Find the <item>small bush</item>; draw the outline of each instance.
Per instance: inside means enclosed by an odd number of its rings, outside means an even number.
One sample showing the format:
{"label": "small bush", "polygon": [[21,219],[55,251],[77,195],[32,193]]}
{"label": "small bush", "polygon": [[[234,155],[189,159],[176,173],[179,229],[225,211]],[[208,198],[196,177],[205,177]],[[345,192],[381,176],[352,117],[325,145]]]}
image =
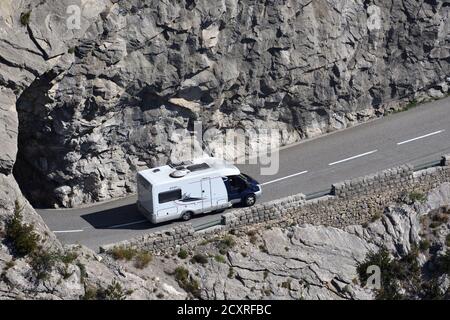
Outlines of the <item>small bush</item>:
{"label": "small bush", "polygon": [[382,213],[380,212],[375,213],[372,217],[371,220],[372,223],[377,221],[382,218]]}
{"label": "small bush", "polygon": [[291,290],[291,281],[289,278],[289,280],[282,282],[281,287],[286,289]]}
{"label": "small bush", "polygon": [[7,241],[11,243],[15,253],[16,254],[21,257],[27,256],[32,253],[38,249],[40,238],[34,231],[34,226],[32,225],[24,224],[22,221],[22,217],[21,213],[23,209],[17,200],[15,204],[15,209],[13,217],[7,222],[6,229],[6,237]]}
{"label": "small bush", "polygon": [[31,16],[31,11],[29,11],[21,13],[20,20],[21,24],[24,26],[25,26],[29,25]]}
{"label": "small bush", "polygon": [[87,277],[87,273],[85,265],[79,262],[77,264],[78,268],[79,266],[80,272],[80,281],[84,283],[84,282]]}
{"label": "small bush", "polygon": [[195,297],[199,298],[200,296],[200,290],[198,282],[189,275],[189,271],[183,267],[177,267],[175,270],[175,278],[180,286],[182,288],[187,292],[192,294]]}
{"label": "small bush", "polygon": [[418,202],[422,203],[426,201],[426,197],[423,193],[417,192],[414,191],[409,194],[409,198],[410,198],[412,202]]}
{"label": "small bush", "polygon": [[216,261],[220,263],[226,263],[226,260],[224,256],[220,255],[216,255],[215,257],[215,261]]}
{"label": "small bush", "polygon": [[208,263],[208,259],[205,255],[201,254],[196,254],[191,258],[191,262],[193,263],[197,263],[204,264]]}
{"label": "small bush", "polygon": [[187,280],[189,276],[189,271],[183,267],[177,267],[175,270],[175,279],[179,282],[183,282]]}
{"label": "small bush", "polygon": [[433,229],[437,228],[442,225],[442,222],[436,221],[432,221],[429,226],[432,230]]}
{"label": "small bush", "polygon": [[110,250],[109,253],[113,258],[115,260],[124,260],[129,261],[133,259],[133,258],[137,253],[136,249],[121,246],[117,246]]}
{"label": "small bush", "polygon": [[56,263],[58,259],[58,255],[52,252],[49,252],[42,249],[32,253],[30,264],[35,272],[38,279],[46,279],[48,275],[52,270]]}
{"label": "small bush", "polygon": [[92,286],[86,286],[85,288],[85,292],[84,296],[82,296],[81,300],[97,300],[98,298],[99,292],[98,294],[98,289]]}
{"label": "small bush", "polygon": [[151,261],[153,257],[152,256],[149,252],[142,251],[138,253],[137,253],[135,257],[135,259],[134,266],[139,269],[142,269],[146,267]]}
{"label": "small bush", "polygon": [[235,274],[234,270],[231,266],[229,269],[229,271],[227,277],[231,279],[234,278]]}
{"label": "small bush", "polygon": [[75,47],[71,47],[68,49],[68,53],[70,54],[74,54],[75,52]]}
{"label": "small bush", "polygon": [[178,257],[181,259],[186,259],[188,257],[188,253],[187,250],[183,249],[179,249],[181,250],[178,253]]}
{"label": "small bush", "polygon": [[126,294],[123,290],[122,286],[117,282],[114,279],[113,282],[108,286],[104,292],[102,292],[101,297],[105,300],[124,300],[126,295]]}
{"label": "small bush", "polygon": [[446,246],[449,247],[450,247],[450,235],[449,233],[446,237]]}
{"label": "small bush", "polygon": [[113,280],[113,282],[105,289],[99,287],[89,286],[85,286],[85,293],[81,300],[124,300],[127,294],[123,289],[121,285],[117,281]]}
{"label": "small bush", "polygon": [[74,251],[68,251],[61,255],[60,258],[61,262],[65,263],[66,264],[70,264],[78,258],[78,254]]}
{"label": "small bush", "polygon": [[4,267],[5,270],[7,270],[13,267],[14,267],[15,263],[15,261],[13,260],[11,260],[7,262],[6,263]]}
{"label": "small bush", "polygon": [[[381,287],[379,290],[375,290],[376,294],[376,299],[381,300],[397,300],[404,299],[413,294],[421,285],[421,268],[417,260],[419,251],[418,248],[413,248],[408,254],[401,258],[395,260],[390,258],[389,252],[386,248],[382,248],[376,253],[370,252],[363,263],[358,264],[357,269],[361,283],[365,286],[370,275],[366,273],[369,266],[378,266],[382,272],[381,277]],[[424,295],[428,294],[424,288],[419,293],[420,295]],[[406,292],[402,293],[400,288],[404,288]]]}
{"label": "small bush", "polygon": [[253,244],[255,244],[257,241],[257,235],[255,230],[251,230],[247,232],[247,234],[249,237],[250,242]]}
{"label": "small bush", "polygon": [[228,235],[226,236],[218,242],[217,246],[219,250],[219,252],[223,255],[227,253],[229,249],[230,249],[235,246],[236,243],[232,237],[233,236]]}
{"label": "small bush", "polygon": [[422,252],[427,251],[428,251],[431,246],[430,242],[428,241],[430,240],[425,239],[421,241],[420,242],[419,247]]}

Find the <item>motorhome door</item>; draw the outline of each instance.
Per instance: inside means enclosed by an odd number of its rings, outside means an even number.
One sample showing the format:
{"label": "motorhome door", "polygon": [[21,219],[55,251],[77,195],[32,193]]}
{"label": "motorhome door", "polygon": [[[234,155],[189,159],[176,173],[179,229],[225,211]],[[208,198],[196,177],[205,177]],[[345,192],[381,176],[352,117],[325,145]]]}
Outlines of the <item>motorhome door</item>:
{"label": "motorhome door", "polygon": [[212,205],[211,190],[211,185],[210,178],[206,178],[201,180],[202,197],[203,211],[203,212],[207,212],[211,210]]}

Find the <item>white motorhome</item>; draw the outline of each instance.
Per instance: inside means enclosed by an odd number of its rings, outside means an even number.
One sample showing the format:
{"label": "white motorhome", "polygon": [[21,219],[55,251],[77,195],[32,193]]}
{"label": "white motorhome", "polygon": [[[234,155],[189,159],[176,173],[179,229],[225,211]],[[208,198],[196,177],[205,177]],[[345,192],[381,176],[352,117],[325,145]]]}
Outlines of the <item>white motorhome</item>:
{"label": "white motorhome", "polygon": [[176,164],[163,166],[138,172],[137,177],[138,200],[137,204],[139,211],[153,223],[158,223],[178,219],[188,220],[196,214],[221,211],[237,203],[242,203],[247,206],[252,206],[261,195],[262,190],[258,182],[247,175],[241,173],[237,167],[221,159],[208,157]]}

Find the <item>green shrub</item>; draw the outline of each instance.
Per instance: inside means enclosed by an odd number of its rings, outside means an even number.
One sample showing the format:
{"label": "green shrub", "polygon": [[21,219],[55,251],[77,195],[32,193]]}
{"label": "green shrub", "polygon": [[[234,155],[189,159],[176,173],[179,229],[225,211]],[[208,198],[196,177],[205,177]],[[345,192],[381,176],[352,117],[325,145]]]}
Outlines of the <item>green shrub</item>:
{"label": "green shrub", "polygon": [[82,297],[81,299],[84,300],[97,300],[99,295],[98,289],[92,286],[86,286],[85,289],[85,293]]}
{"label": "green shrub", "polygon": [[29,11],[21,13],[20,20],[21,24],[24,26],[25,26],[29,25],[31,16],[31,11]]}
{"label": "green shrub", "polygon": [[136,254],[135,259],[134,266],[139,269],[142,269],[146,267],[151,261],[153,257],[152,256],[149,252],[141,251]]}
{"label": "green shrub", "polygon": [[421,251],[428,251],[431,245],[429,241],[430,240],[425,239],[421,241],[420,242],[419,247]]}
{"label": "green shrub", "polygon": [[409,198],[410,198],[412,202],[418,202],[422,203],[426,201],[426,196],[422,193],[414,191],[409,194]]}
{"label": "green shrub", "polygon": [[215,257],[215,261],[216,261],[220,263],[226,263],[226,260],[224,256],[220,255],[216,255]]}
{"label": "green shrub", "polygon": [[188,253],[187,250],[183,249],[179,249],[181,250],[178,253],[178,257],[181,259],[186,259],[188,257]]}
{"label": "green shrub", "polygon": [[201,254],[196,254],[191,258],[191,262],[193,263],[197,263],[204,264],[208,263],[208,259],[205,255]]}
{"label": "green shrub", "polygon": [[372,223],[377,221],[378,220],[382,218],[382,214],[381,212],[377,212],[371,217],[371,221]]}
{"label": "green shrub", "polygon": [[105,300],[124,300],[126,296],[126,294],[123,290],[122,286],[117,282],[114,279],[113,282],[107,287],[105,291],[101,292],[100,296]]}
{"label": "green shrub", "polygon": [[436,221],[432,221],[429,226],[432,230],[433,229],[437,228],[442,225],[442,222]]}
{"label": "green shrub", "polygon": [[199,298],[200,296],[200,292],[199,283],[189,275],[189,271],[183,267],[177,267],[175,270],[175,278],[182,289],[183,288],[186,292],[190,293],[195,297]]}
{"label": "green shrub", "polygon": [[183,282],[187,280],[189,276],[189,271],[183,267],[177,267],[175,270],[175,279],[179,282]]}
{"label": "green shrub", "polygon": [[84,282],[87,277],[87,273],[85,265],[79,262],[77,264],[78,268],[79,266],[80,272],[80,280],[83,284]]}
{"label": "green shrub", "polygon": [[68,49],[68,53],[70,54],[74,54],[75,52],[75,47],[71,47]]}
{"label": "green shrub", "polygon": [[30,264],[35,272],[38,279],[46,279],[48,275],[52,270],[56,263],[58,259],[58,254],[41,249],[34,252],[30,255],[31,259]]}
{"label": "green shrub", "polygon": [[62,262],[66,264],[70,264],[75,261],[78,257],[78,254],[74,251],[68,251],[61,255],[60,256],[61,263]]}
{"label": "green shrub", "polygon": [[138,253],[135,249],[127,247],[121,246],[116,246],[111,249],[108,253],[116,260],[124,260],[129,261],[133,259],[133,257]]}
{"label": "green shrub", "polygon": [[449,233],[446,237],[446,246],[449,247],[450,247],[450,235]]}
{"label": "green shrub", "polygon": [[232,236],[228,235],[226,236],[218,242],[217,247],[222,255],[226,254],[228,251],[230,249],[235,246],[236,243],[235,242]]}
{"label": "green shrub", "polygon": [[291,280],[289,279],[286,281],[282,282],[281,287],[286,289],[291,290]]}
{"label": "green shrub", "polygon": [[13,217],[7,222],[6,229],[6,237],[7,241],[11,244],[16,255],[21,257],[26,256],[32,253],[38,249],[40,238],[34,231],[34,226],[22,223],[22,217],[21,213],[23,209],[17,200],[15,204],[15,209]]}
{"label": "green shrub", "polygon": [[229,269],[229,271],[227,277],[231,279],[234,278],[235,274],[234,270],[231,266]]}
{"label": "green shrub", "polygon": [[256,232],[255,230],[251,230],[247,232],[247,234],[249,237],[250,243],[255,244],[257,241],[257,237]]}
{"label": "green shrub", "polygon": [[[374,265],[379,267],[381,271],[381,288],[376,291],[376,299],[381,300],[398,300],[407,298],[408,296],[417,294],[422,295],[426,295],[428,294],[424,287],[420,292],[415,292],[423,283],[421,276],[421,268],[417,260],[419,251],[418,248],[413,248],[410,253],[397,260],[391,259],[388,250],[383,248],[376,253],[370,252],[367,256],[365,261],[357,265],[357,270],[361,283],[365,286],[370,275],[367,272],[368,267]],[[400,293],[401,284],[406,293]]]}

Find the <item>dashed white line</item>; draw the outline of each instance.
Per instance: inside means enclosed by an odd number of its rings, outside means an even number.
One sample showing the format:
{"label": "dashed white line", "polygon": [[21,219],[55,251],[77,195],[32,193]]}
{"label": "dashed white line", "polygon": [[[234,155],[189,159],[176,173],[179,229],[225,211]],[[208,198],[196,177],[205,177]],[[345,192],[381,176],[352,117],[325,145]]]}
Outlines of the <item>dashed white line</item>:
{"label": "dashed white line", "polygon": [[66,230],[54,231],[52,232],[56,234],[63,233],[79,233],[85,231],[82,229],[77,229],[75,230]]}
{"label": "dashed white line", "polygon": [[362,157],[372,154],[377,152],[379,150],[374,150],[361,154],[357,155],[341,160],[335,162],[329,163],[329,166],[332,166],[341,163],[356,159]]}
{"label": "dashed white line", "polygon": [[436,135],[441,133],[445,131],[446,130],[440,130],[435,132],[434,132],[421,136],[404,141],[397,143],[397,145],[402,145],[411,142],[421,139]]}
{"label": "dashed white line", "polygon": [[267,182],[261,184],[261,186],[262,186],[274,183],[287,179],[297,176],[302,175],[308,173],[308,171],[303,171],[301,172],[284,177]]}
{"label": "dashed white line", "polygon": [[145,220],[141,220],[134,222],[133,222],[122,224],[111,226],[107,227],[107,228],[111,229],[123,227],[137,224],[144,223],[144,222],[148,222],[148,220],[147,220],[143,219]]}

